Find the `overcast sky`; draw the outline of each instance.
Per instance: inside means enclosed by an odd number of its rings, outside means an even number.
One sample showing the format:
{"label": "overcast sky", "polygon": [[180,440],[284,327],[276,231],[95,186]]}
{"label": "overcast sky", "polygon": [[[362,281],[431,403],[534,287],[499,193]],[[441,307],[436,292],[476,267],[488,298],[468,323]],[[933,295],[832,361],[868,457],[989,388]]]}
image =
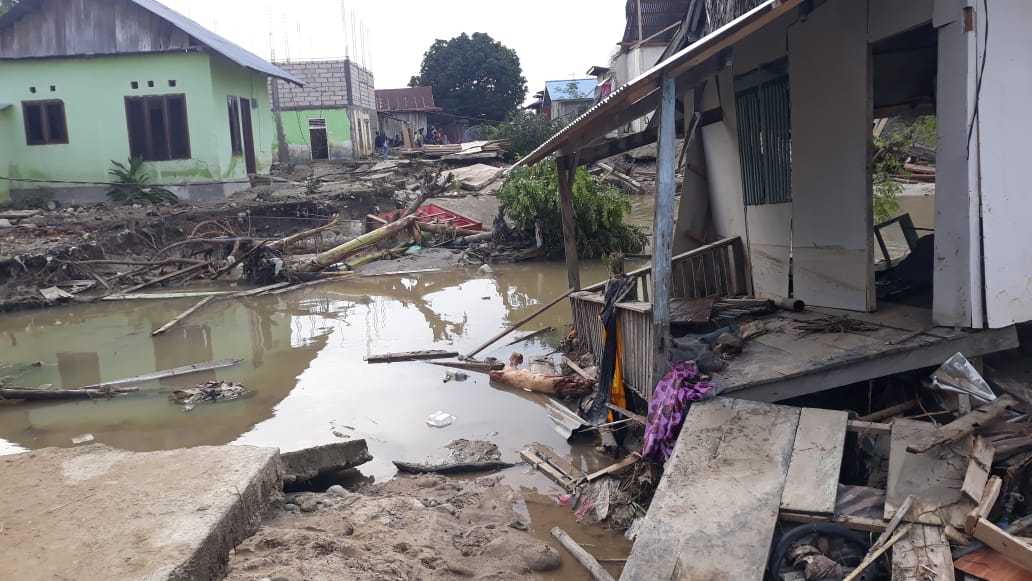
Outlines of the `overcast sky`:
{"label": "overcast sky", "polygon": [[274,49],[276,59],[298,60],[349,56],[372,67],[377,89],[405,87],[411,76],[418,74],[423,55],[436,39],[449,39],[462,33],[484,32],[518,53],[528,85],[528,97],[544,87],[544,81],[586,77],[586,72],[592,65],[606,65],[621,38],[625,23],[624,0],[554,0],[543,4],[481,0],[392,0],[388,1],[322,0],[160,0],[172,8],[267,59]]}

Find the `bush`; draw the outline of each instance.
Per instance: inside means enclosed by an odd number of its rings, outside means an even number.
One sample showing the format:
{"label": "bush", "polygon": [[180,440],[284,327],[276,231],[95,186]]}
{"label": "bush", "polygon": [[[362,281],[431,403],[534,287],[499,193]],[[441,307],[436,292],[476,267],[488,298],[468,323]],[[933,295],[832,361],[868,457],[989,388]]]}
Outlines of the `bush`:
{"label": "bush", "polygon": [[521,111],[509,115],[506,121],[497,125],[491,133],[490,138],[507,141],[506,150],[510,155],[517,157],[525,156],[542,144],[553,135],[563,126],[559,123],[547,121],[541,116]]}
{"label": "bush", "polygon": [[900,207],[897,197],[903,190],[903,185],[895,179],[908,179],[912,173],[904,167],[912,149],[917,142],[934,148],[936,141],[936,118],[932,115],[919,118],[909,125],[899,126],[888,133],[874,138],[875,151],[873,159],[873,196],[874,218],[876,224],[889,220],[899,212]]}
{"label": "bush", "polygon": [[[640,227],[624,224],[623,217],[631,208],[629,201],[614,187],[605,184],[581,167],[577,171],[573,187],[578,249],[580,257],[595,257],[619,252],[638,253],[645,247],[646,237]],[[551,158],[529,168],[519,168],[513,171],[498,192],[498,197],[505,205],[507,215],[522,229],[532,229],[540,221],[544,247],[549,254],[562,253],[563,237],[556,162]]]}
{"label": "bush", "polygon": [[113,167],[108,173],[115,179],[115,183],[107,194],[112,201],[128,205],[133,204],[151,204],[168,203],[177,204],[180,200],[175,194],[164,188],[147,186],[151,176],[142,170],[143,160],[137,157],[128,159],[128,166],[119,162],[112,161]]}

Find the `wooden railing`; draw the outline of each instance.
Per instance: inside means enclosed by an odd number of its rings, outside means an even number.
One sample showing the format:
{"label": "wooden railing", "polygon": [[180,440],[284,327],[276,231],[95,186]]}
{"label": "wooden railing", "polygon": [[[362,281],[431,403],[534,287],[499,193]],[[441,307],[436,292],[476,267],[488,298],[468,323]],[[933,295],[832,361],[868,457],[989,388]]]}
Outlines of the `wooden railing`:
{"label": "wooden railing", "polygon": [[[739,237],[731,237],[676,256],[672,259],[672,298],[696,298],[745,295],[751,293],[743,245]],[[649,300],[652,284],[652,266],[633,271],[627,274],[638,278],[636,300],[621,302],[617,309],[617,319],[623,347],[621,362],[625,385],[650,401],[655,387],[652,383],[652,305]],[[574,325],[582,342],[600,361],[603,349],[601,314],[604,304],[605,281],[570,295]]]}

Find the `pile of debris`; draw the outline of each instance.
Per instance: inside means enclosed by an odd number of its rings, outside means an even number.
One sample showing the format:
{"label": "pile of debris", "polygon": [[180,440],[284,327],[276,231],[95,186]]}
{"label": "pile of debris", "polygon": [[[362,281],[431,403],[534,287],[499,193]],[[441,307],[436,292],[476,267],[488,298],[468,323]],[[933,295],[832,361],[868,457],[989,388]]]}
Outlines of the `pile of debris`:
{"label": "pile of debris", "polygon": [[489,140],[485,141],[476,141],[459,144],[437,145],[425,145],[419,148],[408,148],[399,150],[399,154],[407,158],[415,158],[438,159],[445,161],[488,160],[501,159],[504,155],[504,141],[496,140]]}
{"label": "pile of debris", "polygon": [[238,383],[224,381],[212,380],[192,387],[175,390],[169,397],[169,401],[183,405],[186,412],[193,410],[198,405],[204,403],[215,403],[221,401],[231,401],[245,396],[248,392],[244,386]]}

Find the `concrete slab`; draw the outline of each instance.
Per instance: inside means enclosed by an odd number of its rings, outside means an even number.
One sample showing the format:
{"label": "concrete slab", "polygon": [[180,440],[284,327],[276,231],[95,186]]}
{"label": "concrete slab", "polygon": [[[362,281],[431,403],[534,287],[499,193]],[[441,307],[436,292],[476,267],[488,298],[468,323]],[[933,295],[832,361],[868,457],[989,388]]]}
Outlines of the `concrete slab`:
{"label": "concrete slab", "polygon": [[204,580],[223,578],[230,550],[258,529],[271,498],[281,492],[281,466],[277,449],[239,446],[207,447],[160,452],[132,453],[96,445],[71,449],[50,448],[0,458],[0,527],[3,531],[0,546],[0,577],[7,579],[91,579]]}
{"label": "concrete slab", "polygon": [[480,191],[493,182],[503,173],[503,169],[484,164],[475,164],[470,166],[448,170],[456,181],[461,185],[462,189],[474,191]]}
{"label": "concrete slab", "polygon": [[371,460],[366,441],[361,439],[351,441],[340,442],[283,454],[281,458],[284,466],[284,483],[290,483],[312,479],[322,473],[338,471],[356,467]]}

